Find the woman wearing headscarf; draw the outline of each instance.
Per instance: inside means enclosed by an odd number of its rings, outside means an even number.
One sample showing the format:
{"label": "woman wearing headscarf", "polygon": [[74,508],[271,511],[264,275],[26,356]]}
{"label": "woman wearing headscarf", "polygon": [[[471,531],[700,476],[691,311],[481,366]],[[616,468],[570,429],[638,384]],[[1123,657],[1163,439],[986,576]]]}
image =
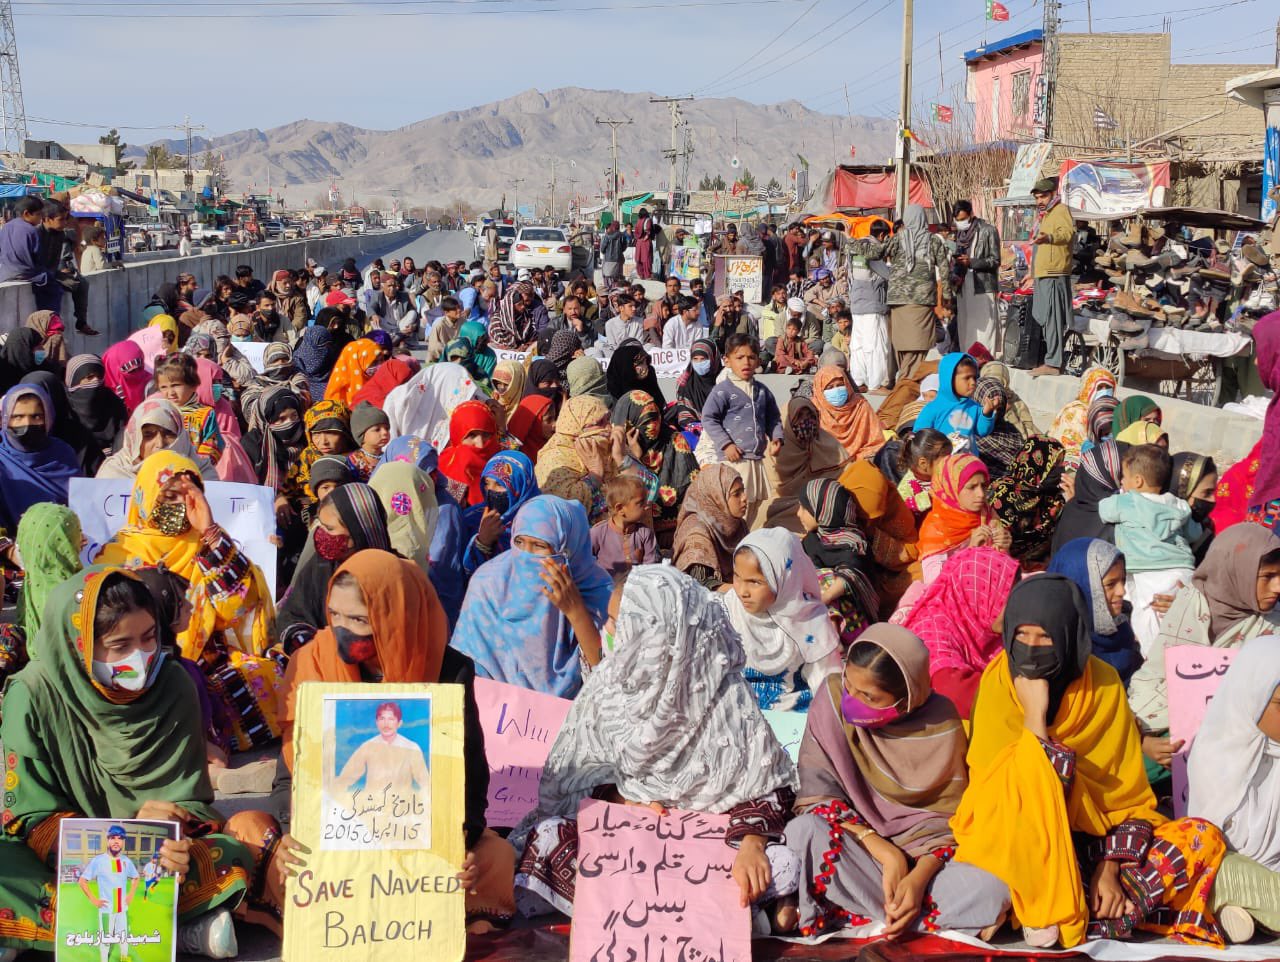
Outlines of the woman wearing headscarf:
{"label": "woman wearing headscarf", "polygon": [[539,394],[561,403],[564,397],[562,374],[551,361],[545,358],[538,358],[530,363],[526,380],[525,392],[526,396]]}
{"label": "woman wearing headscarf", "polygon": [[69,412],[82,427],[93,442],[82,462],[86,476],[94,476],[127,422],[128,416],[124,403],[104,382],[105,367],[101,358],[91,354],[83,354],[72,357],[68,364],[66,378]]}
{"label": "woman wearing headscarf", "polygon": [[973,437],[976,449],[969,452],[977,454],[987,466],[992,480],[1006,477],[1027,440],[1004,415],[1007,405],[1007,397],[1003,387],[993,378],[979,377],[972,397],[976,403],[984,406],[990,401],[993,407],[992,412],[993,422],[990,433]]}
{"label": "woman wearing headscarf", "polygon": [[812,695],[830,672],[839,670],[841,650],[837,631],[823,602],[816,567],[803,550],[799,536],[779,528],[764,528],[744,537],[733,554],[733,589],[720,594],[732,624],[742,642],[746,655],[744,674],[761,708],[789,711],[807,711]]}
{"label": "woman wearing headscarf", "polygon": [[1250,521],[1273,527],[1280,514],[1280,399],[1280,345],[1280,310],[1267,314],[1255,324],[1252,334],[1254,340],[1256,364],[1260,380],[1273,394],[1265,415],[1262,437],[1249,455],[1225,474],[1218,493],[1220,501],[1216,519],[1219,530],[1238,519],[1241,509]]}
{"label": "woman wearing headscarf", "polygon": [[570,362],[566,370],[566,384],[569,397],[594,396],[609,404],[612,400],[608,390],[605,372],[596,359],[591,357],[579,357]]}
{"label": "woman wearing headscarf", "polygon": [[1247,941],[1253,933],[1253,919],[1273,933],[1280,929],[1280,823],[1276,820],[1280,801],[1280,728],[1277,724],[1276,691],[1280,681],[1280,638],[1263,636],[1244,644],[1219,684],[1200,725],[1188,759],[1188,815],[1222,826],[1229,848],[1214,884],[1212,909],[1233,942]]}
{"label": "woman wearing headscarf", "polygon": [[92,476],[104,459],[103,449],[82,422],[72,414],[67,390],[61,378],[49,371],[42,370],[25,375],[20,383],[39,386],[50,400],[53,410],[52,426],[49,433],[55,438],[62,440],[71,448],[80,467],[80,473],[87,477]]}
{"label": "woman wearing headscarf", "polygon": [[460,336],[446,344],[440,361],[458,365],[465,369],[482,391],[489,392],[491,388],[491,382],[483,373],[476,362],[475,352],[471,341]]}
{"label": "woman wearing headscarf", "polygon": [[936,466],[932,480],[931,510],[921,523],[918,543],[922,565],[923,581],[926,586],[938,576],[948,556],[965,547],[985,544],[1008,552],[1012,537],[989,505],[987,498],[988,473],[984,464],[971,454],[948,455]]}
{"label": "woman wearing headscarf", "polygon": [[990,361],[981,365],[979,374],[981,378],[989,378],[996,381],[1003,389],[1006,400],[1004,411],[1005,420],[1015,426],[1024,437],[1040,432],[1026,404],[1011,386],[1011,376],[1008,366],[999,361]]}
{"label": "woman wearing headscarf", "polygon": [[524,350],[537,340],[537,331],[533,320],[532,305],[536,297],[533,285],[527,281],[516,281],[505,291],[495,313],[490,318],[488,331],[491,342],[494,346],[509,350]]}
{"label": "woman wearing headscarf", "polygon": [[919,537],[914,517],[894,485],[870,462],[859,460],[849,464],[839,476],[839,482],[855,498],[859,527],[868,538],[870,558],[874,564],[872,582],[880,601],[879,620],[887,620],[910,585],[921,576]]}
{"label": "woman wearing headscarf", "polygon": [[152,566],[161,564],[190,583],[191,615],[176,639],[182,656],[200,664],[212,692],[228,709],[230,730],[219,733],[221,747],[229,751],[256,748],[279,736],[276,714],[276,691],[281,675],[278,664],[265,653],[275,640],[275,611],[268,585],[260,570],[213,518],[195,463],[168,450],[149,455],[137,473],[125,525],[96,554],[95,563],[105,565]]}
{"label": "woman wearing headscarf", "polygon": [[548,361],[552,363],[561,376],[562,382],[567,376],[567,367],[575,357],[581,355],[583,349],[577,333],[569,328],[559,328],[552,333],[550,342],[545,356]]}
{"label": "woman wearing headscarf", "polygon": [[605,621],[613,582],[592,556],[587,519],[581,504],[542,494],[529,500],[518,512],[512,526],[512,547],[481,566],[472,576],[452,640],[454,648],[474,659],[479,676],[571,699],[581,686],[580,625],[553,601],[549,589],[553,582],[567,582],[565,594],[576,594],[585,607],[577,612],[598,629]]}
{"label": "woman wearing headscarf", "polygon": [[335,488],[320,501],[315,525],[308,543],[309,553],[305,552],[279,608],[277,619],[280,642],[288,654],[310,641],[317,631],[326,624],[325,600],[329,582],[341,564],[354,553],[372,548],[391,552],[387,515],[376,492],[366,484],[353,482]]}
{"label": "woman wearing headscarf", "polygon": [[375,372],[377,367],[389,353],[368,338],[362,337],[343,348],[329,378],[324,396],[325,400],[338,400],[353,408],[355,394]]}
{"label": "woman wearing headscarf", "polygon": [[638,342],[628,341],[620,345],[610,358],[606,373],[609,394],[616,399],[622,399],[633,390],[642,391],[654,399],[660,410],[665,409],[666,401],[658,385],[658,379],[647,350]]}
{"label": "woman wearing headscarf", "polygon": [[482,321],[468,321],[459,328],[458,336],[471,344],[473,362],[479,371],[482,378],[487,382],[496,367],[497,357],[491,346],[490,332]]}
{"label": "woman wearing headscarf", "polygon": [[56,425],[54,409],[46,391],[40,385],[27,383],[14,386],[0,398],[0,528],[13,533],[25,511],[34,504],[45,501],[63,504],[67,503],[70,478],[81,475],[81,468],[73,450],[63,441],[52,435]]}
{"label": "woman wearing headscarf", "polygon": [[834,479],[811,480],[801,491],[798,508],[803,550],[817,568],[822,601],[827,605],[840,637],[842,651],[848,648],[878,616],[879,599],[872,582],[874,566],[868,556],[867,539],[858,527],[857,507],[852,495]]}
{"label": "woman wearing headscarf", "polygon": [[131,414],[147,395],[150,377],[145,368],[142,351],[136,343],[126,340],[109,347],[103,355],[104,382],[123,402],[127,413]]}
{"label": "woman wearing headscarf", "polygon": [[535,472],[541,491],[581,503],[593,523],[603,517],[607,509],[602,492],[603,483],[613,477],[621,467],[612,436],[609,410],[603,402],[592,396],[580,396],[565,403],[557,419],[555,432],[538,452],[535,462]]}
{"label": "woman wearing headscarf", "polygon": [[1008,911],[1008,888],[991,874],[973,866],[954,862],[955,840],[949,824],[967,784],[965,731],[953,705],[930,685],[930,653],[912,632],[896,626],[876,623],[850,649],[842,671],[828,676],[814,695],[798,757],[800,787],[795,819],[787,825],[788,846],[801,858],[800,935],[816,936],[832,932],[851,938],[875,934],[895,938],[909,931],[932,932],[944,929],[989,936]]}
{"label": "woman wearing headscarf", "polygon": [[464,532],[467,539],[462,561],[466,574],[470,575],[483,563],[511,547],[511,526],[520,508],[527,502],[541,493],[535,477],[533,464],[523,452],[501,452],[491,457],[481,474],[484,496],[484,503],[468,507],[463,515]]}
{"label": "woman wearing headscarf", "polygon": [[736,878],[759,878],[760,887],[741,885],[744,904],[762,899],[766,886],[780,897],[793,890],[796,873],[795,858],[779,843],[794,800],[795,769],[768,725],[742,675],[745,657],[721,606],[692,580],[664,565],[635,567],[609,602],[614,628],[614,649],[591,673],[575,699],[544,766],[538,805],[513,831],[510,840],[521,854],[516,875],[516,906],[526,917],[553,911],[572,913],[577,859],[576,818],[580,802],[604,788],[610,801],[729,815],[726,839]]}
{"label": "woman wearing headscarf", "polygon": [[439,451],[448,444],[450,415],[459,404],[472,399],[481,393],[470,373],[458,364],[441,361],[423,368],[408,381],[389,392],[383,409],[390,419],[392,436],[411,435],[424,439]]}
{"label": "woman wearing headscarf", "polygon": [[252,404],[254,395],[272,387],[285,386],[299,397],[305,406],[309,406],[312,400],[311,385],[306,375],[297,368],[293,348],[287,343],[275,342],[267,345],[263,353],[263,372],[255,376],[252,382],[242,387],[240,394],[241,407],[247,411]]}
{"label": "woman wearing headscarf", "polygon": [[1230,527],[1218,535],[1188,584],[1178,589],[1160,621],[1160,631],[1149,650],[1144,652],[1145,661],[1130,683],[1130,703],[1144,731],[1157,734],[1168,730],[1168,704],[1164,654],[1167,648],[1187,644],[1233,649],[1260,635],[1280,634],[1280,615],[1275,606],[1280,594],[1280,536],[1262,526],[1246,522]]}
{"label": "woman wearing headscarf", "polygon": [[1161,426],[1145,420],[1139,420],[1130,424],[1124,429],[1116,432],[1116,442],[1136,446],[1134,445],[1155,444],[1168,449],[1169,443],[1168,433]]}
{"label": "woman wearing headscarf", "polygon": [[220,479],[224,481],[253,484],[257,482],[257,473],[242,444],[243,434],[239,417],[228,396],[228,375],[219,365],[205,358],[197,358],[196,363],[200,382],[196,389],[195,397],[199,403],[211,408],[223,443],[222,451],[215,464]]}
{"label": "woman wearing headscarf", "polygon": [[0,390],[6,391],[28,374],[41,370],[53,371],[58,368],[49,361],[40,335],[34,330],[24,327],[10,333],[5,340],[0,355]]}
{"label": "woman wearing headscarf", "polygon": [[1051,560],[1047,571],[1066,576],[1077,586],[1091,614],[1090,629],[1093,655],[1113,667],[1126,688],[1143,662],[1143,657],[1128,617],[1128,608],[1124,595],[1126,569],[1124,556],[1114,545],[1100,539],[1079,538],[1064,544]]}
{"label": "woman wearing headscarf", "polygon": [[328,327],[317,324],[305,330],[294,352],[293,360],[294,364],[307,380],[310,397],[314,400],[324,399],[331,373],[338,356],[338,351],[334,345],[332,334]]}
{"label": "woman wearing headscarf", "polygon": [[611,422],[625,430],[631,456],[658,478],[658,495],[655,503],[654,530],[665,544],[674,532],[680,507],[689,486],[699,469],[695,456],[681,432],[673,430],[663,417],[658,402],[644,391],[634,390],[619,398],[612,410]]}
{"label": "woman wearing headscarf", "polygon": [[1010,466],[1008,473],[992,482],[988,500],[997,520],[1011,535],[1010,554],[1021,561],[1040,561],[1048,557],[1055,525],[1064,508],[1061,482],[1064,468],[1065,450],[1057,441],[1041,436],[1034,436],[1027,439]]}
{"label": "woman wearing headscarf", "polygon": [[231,914],[281,933],[280,914],[262,910],[258,895],[282,905],[283,890],[266,870],[267,841],[279,833],[279,826],[262,812],[243,812],[225,821],[214,807],[199,712],[191,709],[198,695],[184,668],[149,639],[122,638],[121,619],[134,614],[150,633],[156,625],[154,600],[136,575],[124,568],[110,567],[80,573],[53,590],[37,642],[41,655],[8,683],[1,733],[6,750],[6,831],[0,843],[6,869],[0,877],[0,901],[8,911],[0,952],[34,949],[53,952],[53,898],[60,821],[67,816],[117,821],[132,818],[178,820],[196,829],[159,847],[160,868],[183,878],[176,902],[179,942],[213,958],[230,958],[238,954]]}
{"label": "woman wearing headscarf", "polygon": [[1224,940],[1208,906],[1214,878],[1226,848],[1220,830],[1200,819],[1165,821],[1145,776],[1139,735],[1116,672],[1091,654],[1089,613],[1078,589],[1066,576],[1044,573],[1021,582],[1010,594],[1003,621],[1004,650],[985,670],[974,709],[968,761],[970,781],[951,824],[957,844],[956,861],[985,869],[1009,885],[1014,916],[1023,924],[1023,938],[1035,948],[1074,947],[1086,938],[1129,938],[1137,928],[1185,942],[1221,947]]}
{"label": "woman wearing headscarf", "polygon": [[401,461],[391,461],[378,464],[369,481],[369,486],[379,495],[388,519],[388,535],[393,550],[402,557],[414,563],[427,575],[430,570],[430,550],[439,513],[434,481],[428,473],[414,464]]}
{"label": "woman wearing headscarf", "polygon": [[870,459],[885,444],[885,436],[873,409],[863,396],[857,393],[844,370],[833,365],[818,370],[813,383],[813,403],[817,410],[821,428],[835,438],[852,459]]}
{"label": "woman wearing headscarf", "polygon": [[307,448],[307,432],[303,421],[304,401],[285,385],[276,385],[254,395],[252,405],[246,411],[251,426],[243,439],[243,446],[256,472],[257,482],[271,488],[280,497],[292,501],[303,496],[298,481],[302,453]]}
{"label": "woman wearing headscarf", "polygon": [[811,398],[797,394],[788,402],[783,419],[784,438],[782,448],[775,454],[765,454],[765,467],[773,497],[764,503],[756,521],[763,519],[763,526],[784,528],[801,535],[804,531],[798,512],[805,486],[817,480],[837,478],[851,456],[830,433],[820,425],[818,411]]}
{"label": "woman wearing headscarf", "polygon": [[1169,492],[1190,504],[1193,519],[1201,525],[1202,534],[1200,539],[1190,545],[1198,562],[1202,561],[1216,533],[1212,513],[1216,503],[1218,479],[1218,470],[1213,458],[1191,452],[1181,452],[1172,457]]}
{"label": "woman wearing headscarf", "polygon": [[1105,441],[1092,449],[1082,457],[1079,470],[1075,474],[1073,496],[1065,505],[1059,517],[1052,539],[1052,549],[1055,553],[1064,544],[1077,538],[1100,538],[1113,542],[1112,526],[1101,521],[1098,512],[1099,503],[1120,490],[1123,452],[1128,445],[1119,445],[1114,441]]}
{"label": "woman wearing headscarf", "polygon": [[527,372],[523,365],[513,359],[505,359],[498,362],[490,379],[494,397],[498,399],[503,407],[509,424],[526,392]]}
{"label": "woman wearing headscarf", "polygon": [[415,372],[415,367],[405,360],[393,356],[379,365],[375,374],[353,395],[356,406],[365,401],[380,409],[384,406],[387,395],[397,387],[410,379]]}
{"label": "woman wearing headscarf", "polygon": [[679,570],[692,577],[711,591],[729,590],[734,576],[734,554],[748,530],[744,517],[747,506],[744,482],[729,464],[717,462],[703,467],[688,488],[680,510],[673,542],[671,563]]}
{"label": "woman wearing headscarf", "polygon": [[1133,395],[1123,400],[1115,412],[1113,423],[1113,436],[1119,439],[1119,434],[1131,425],[1141,421],[1145,421],[1158,426],[1162,423],[1162,412],[1156,402],[1150,398],[1142,395]]}
{"label": "woman wearing headscarf", "polygon": [[1061,443],[1073,460],[1078,457],[1082,447],[1089,438],[1089,411],[1094,402],[1103,397],[1114,397],[1117,385],[1114,375],[1105,367],[1093,367],[1082,375],[1077,398],[1063,407],[1055,418],[1049,432],[1050,437]]}
{"label": "woman wearing headscarf", "polygon": [[929,652],[929,670],[933,689],[950,699],[963,719],[969,719],[983,671],[1002,648],[997,624],[1009,594],[1020,575],[1019,564],[1007,554],[985,546],[964,548],[948,558],[939,576],[914,603],[901,624],[921,638]]}
{"label": "woman wearing headscarf", "polygon": [[[343,563],[326,589],[330,619],[309,644],[294,655],[289,664],[283,710],[283,751],[272,801],[275,809],[287,812],[291,809],[293,757],[291,733],[296,721],[298,687],[309,682],[382,684],[459,684],[464,690],[464,721],[461,740],[466,790],[461,826],[470,863],[474,862],[475,880],[466,893],[467,922],[483,918],[503,921],[513,916],[512,886],[515,852],[485,825],[489,769],[485,759],[483,734],[474,692],[475,667],[469,658],[448,646],[449,628],[438,598],[418,565],[375,550],[358,551]],[[354,625],[360,626],[357,635],[367,633],[367,652],[353,650],[348,643]],[[350,622],[354,614],[364,620]]]}
{"label": "woman wearing headscarf", "polygon": [[559,407],[557,401],[542,394],[534,393],[521,399],[507,425],[507,432],[520,443],[520,450],[536,464],[541,448],[554,436]]}
{"label": "woman wearing headscarf", "polygon": [[97,478],[124,478],[133,480],[147,457],[161,450],[168,450],[195,463],[203,480],[218,480],[216,469],[208,459],[198,455],[185,427],[181,413],[175,405],[159,396],[145,399],[134,411],[125,426],[120,448],[106,459],[96,474]]}
{"label": "woman wearing headscarf", "polygon": [[677,399],[685,403],[700,416],[707,397],[715,385],[723,367],[719,352],[713,340],[706,338],[698,338],[690,345],[690,362],[677,383]]}
{"label": "woman wearing headscarf", "polygon": [[447,480],[450,494],[460,506],[483,504],[484,496],[481,474],[488,462],[499,450],[497,424],[493,412],[487,403],[477,400],[462,402],[450,415],[449,444],[440,452],[439,472]]}
{"label": "woman wearing headscarf", "polygon": [[66,506],[40,502],[27,510],[18,524],[16,538],[18,556],[21,560],[24,577],[18,608],[17,623],[26,633],[29,648],[41,625],[46,602],[57,586],[84,568],[80,558],[82,535],[79,518]]}
{"label": "woman wearing headscarf", "polygon": [[27,318],[24,326],[33,330],[39,335],[47,358],[59,372],[65,364],[69,355],[65,340],[65,327],[57,311],[41,310],[32,313]]}

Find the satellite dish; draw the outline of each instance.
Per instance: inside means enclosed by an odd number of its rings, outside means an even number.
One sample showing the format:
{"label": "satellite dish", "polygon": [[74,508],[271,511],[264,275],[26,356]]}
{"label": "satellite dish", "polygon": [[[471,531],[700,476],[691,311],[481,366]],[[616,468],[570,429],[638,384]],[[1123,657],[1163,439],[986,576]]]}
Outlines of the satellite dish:
{"label": "satellite dish", "polygon": [[731,158],[731,167],[735,169],[739,168],[742,165],[739,159],[736,155]]}

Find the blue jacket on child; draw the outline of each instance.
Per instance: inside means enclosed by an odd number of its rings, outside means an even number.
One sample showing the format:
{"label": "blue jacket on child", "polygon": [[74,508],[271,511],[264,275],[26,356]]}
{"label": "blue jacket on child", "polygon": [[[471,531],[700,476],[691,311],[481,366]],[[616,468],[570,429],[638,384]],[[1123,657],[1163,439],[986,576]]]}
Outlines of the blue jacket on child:
{"label": "blue jacket on child", "polygon": [[744,460],[762,460],[768,441],[783,437],[781,413],[771,390],[763,384],[754,383],[754,399],[750,397],[726,375],[709,393],[702,410],[702,426],[713,442],[718,456],[731,442],[738,447]]}
{"label": "blue jacket on child", "polygon": [[957,367],[963,361],[967,360],[977,369],[978,365],[970,355],[959,352],[948,353],[940,362],[938,372],[939,386],[936,397],[926,405],[919,415],[914,426],[915,432],[929,427],[955,440],[957,435],[966,440],[990,434],[996,422],[995,416],[985,414],[981,406],[970,397],[960,397],[955,393],[954,380]]}

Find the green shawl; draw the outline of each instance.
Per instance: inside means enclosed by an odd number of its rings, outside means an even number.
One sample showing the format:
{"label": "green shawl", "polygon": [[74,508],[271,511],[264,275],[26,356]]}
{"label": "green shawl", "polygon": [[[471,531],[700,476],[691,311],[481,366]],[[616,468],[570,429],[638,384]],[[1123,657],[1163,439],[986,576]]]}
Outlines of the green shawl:
{"label": "green shawl", "polygon": [[1117,437],[1128,426],[1140,420],[1150,411],[1159,409],[1155,401],[1148,397],[1141,395],[1134,395],[1125,399],[1115,411],[1111,437]]}
{"label": "green shawl", "polygon": [[17,529],[16,541],[25,576],[19,609],[19,623],[26,633],[29,657],[35,657],[38,649],[33,643],[39,630],[43,611],[50,594],[55,587],[81,570],[83,565],[80,559],[81,527],[77,515],[65,506],[51,503],[37,503],[25,511]]}
{"label": "green shawl", "polygon": [[196,692],[188,672],[172,657],[162,665],[152,685],[129,701],[111,700],[90,676],[87,663],[92,656],[92,622],[103,580],[114,571],[133,577],[125,568],[95,567],[76,575],[52,590],[38,640],[40,657],[10,679],[5,690],[0,735],[7,756],[4,808],[14,816],[5,829],[7,837],[25,839],[47,817],[62,812],[104,818],[134,818],[144,801],[172,801],[204,821],[221,822],[212,806],[213,792],[206,772],[206,756]]}

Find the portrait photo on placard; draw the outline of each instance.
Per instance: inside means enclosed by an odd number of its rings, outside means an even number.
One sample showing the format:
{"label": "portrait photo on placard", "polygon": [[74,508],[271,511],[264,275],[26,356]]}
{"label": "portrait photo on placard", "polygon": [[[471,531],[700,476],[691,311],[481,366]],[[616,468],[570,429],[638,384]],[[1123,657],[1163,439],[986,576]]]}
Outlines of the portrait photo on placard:
{"label": "portrait photo on placard", "polygon": [[432,696],[374,693],[367,695],[330,695],[325,697],[322,751],[324,760],[320,848],[332,850],[380,849],[385,851],[431,849],[430,743],[432,712]]}
{"label": "portrait photo on placard", "polygon": [[178,881],[161,863],[160,850],[166,840],[177,839],[180,831],[176,822],[79,818],[61,820],[56,901],[56,959],[60,962],[171,962],[175,959]]}

